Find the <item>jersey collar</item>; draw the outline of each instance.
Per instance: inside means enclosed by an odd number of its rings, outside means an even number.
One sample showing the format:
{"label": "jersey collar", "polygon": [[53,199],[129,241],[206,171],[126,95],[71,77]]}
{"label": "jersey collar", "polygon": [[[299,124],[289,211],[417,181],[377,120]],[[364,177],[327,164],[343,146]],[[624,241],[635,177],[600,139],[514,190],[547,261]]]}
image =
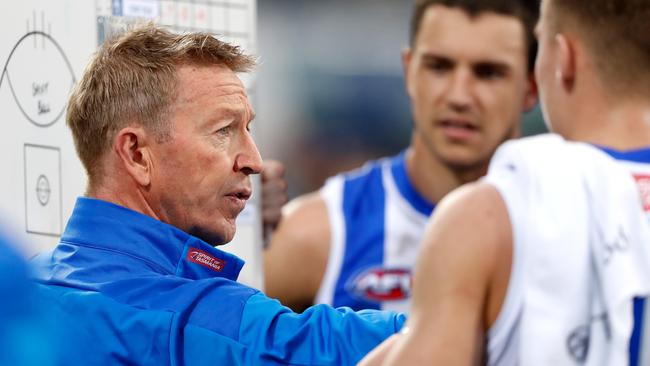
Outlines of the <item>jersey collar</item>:
{"label": "jersey collar", "polygon": [[638,149],[633,150],[621,151],[606,147],[596,145],[596,147],[600,149],[609,155],[614,159],[639,163],[650,163],[650,147]]}
{"label": "jersey collar", "polygon": [[426,216],[430,216],[434,209],[435,205],[422,196],[414,187],[409,178],[406,166],[406,151],[403,151],[392,161],[391,170],[394,180],[398,189],[401,194],[417,211]]}
{"label": "jersey collar", "polygon": [[245,262],[233,255],[215,248],[200,239],[167,224],[143,214],[109,202],[80,196],[77,201],[72,215],[60,242],[100,249],[118,254],[126,255],[140,260],[158,272],[194,279],[221,277],[236,280]]}

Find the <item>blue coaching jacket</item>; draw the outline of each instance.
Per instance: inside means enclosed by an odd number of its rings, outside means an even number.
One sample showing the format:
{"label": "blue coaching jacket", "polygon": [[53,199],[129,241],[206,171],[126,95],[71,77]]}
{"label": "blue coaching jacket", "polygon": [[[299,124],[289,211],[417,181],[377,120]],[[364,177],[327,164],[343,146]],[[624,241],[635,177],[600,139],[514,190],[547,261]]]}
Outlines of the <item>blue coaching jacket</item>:
{"label": "blue coaching jacket", "polygon": [[0,234],[0,366],[66,366],[56,357],[67,349],[66,336],[66,328],[57,322],[56,310],[45,306],[34,290],[34,284],[29,281],[28,266],[25,260],[13,247],[16,243],[10,242],[4,235]]}
{"label": "blue coaching jacket", "polygon": [[65,333],[76,349],[65,355],[69,365],[105,365],[126,364],[149,365],[335,365],[354,364],[383,340],[400,329],[405,319],[401,314],[368,310],[355,313],[347,308],[336,309],[323,305],[315,306],[298,315],[257,290],[235,282],[244,262],[174,227],[137,212],[103,201],[87,198],[79,198],[59,245],[52,251],[38,256],[34,261],[40,294],[49,307],[54,307],[64,323],[72,330]]}

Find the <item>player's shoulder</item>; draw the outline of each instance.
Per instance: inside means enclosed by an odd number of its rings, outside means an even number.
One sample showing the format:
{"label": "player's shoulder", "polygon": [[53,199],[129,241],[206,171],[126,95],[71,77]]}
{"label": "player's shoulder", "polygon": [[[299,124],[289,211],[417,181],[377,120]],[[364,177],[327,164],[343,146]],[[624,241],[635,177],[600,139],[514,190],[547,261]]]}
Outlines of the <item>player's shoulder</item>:
{"label": "player's shoulder", "polygon": [[466,184],[454,190],[442,199],[436,210],[436,216],[445,216],[452,217],[462,222],[466,222],[471,221],[473,217],[478,221],[482,221],[489,220],[496,217],[495,214],[496,208],[503,206],[503,200],[501,194],[493,185],[483,181],[479,181]]}
{"label": "player's shoulder", "polygon": [[294,199],[285,206],[282,219],[271,237],[271,241],[264,253],[265,284],[267,293],[271,296],[280,299],[285,304],[297,310],[302,308],[311,303],[316,295],[327,264],[330,248],[330,225],[327,209],[323,199],[316,191]]}
{"label": "player's shoulder", "polygon": [[320,190],[305,194],[290,201],[283,209],[283,218],[277,231],[274,235],[283,237],[285,227],[288,235],[303,238],[313,238],[316,243],[329,238],[329,231],[330,227],[328,206],[339,207],[345,196],[348,203],[362,199],[366,201],[370,198],[383,194],[382,169],[389,166],[396,159],[400,158],[402,154],[369,161],[362,166],[353,170],[341,173],[329,178]]}
{"label": "player's shoulder", "polygon": [[507,159],[516,159],[520,161],[525,161],[529,164],[539,164],[543,163],[558,164],[563,164],[579,162],[586,163],[591,161],[602,162],[610,162],[614,160],[600,149],[584,142],[568,141],[561,136],[553,133],[543,134],[507,141],[498,148],[493,157],[492,162]]}
{"label": "player's shoulder", "polygon": [[384,193],[384,181],[383,177],[385,172],[400,159],[403,159],[403,153],[397,155],[368,161],[360,167],[354,169],[349,171],[343,172],[328,179],[320,191],[325,200],[329,202],[337,202],[344,200],[353,206],[362,202],[380,200]]}
{"label": "player's shoulder", "polygon": [[290,201],[283,209],[283,217],[278,230],[279,232],[283,226],[291,226],[292,232],[303,230],[311,232],[318,228],[323,223],[327,224],[327,210],[325,202],[319,191],[314,191],[298,197]]}
{"label": "player's shoulder", "polygon": [[506,142],[499,147],[491,160],[488,172],[488,180],[504,175],[515,176],[522,182],[528,181],[533,182],[546,177],[564,175],[568,177],[578,174],[583,174],[601,169],[618,169],[615,160],[595,146],[581,142],[568,141],[558,135],[549,133],[541,135],[523,138]]}
{"label": "player's shoulder", "polygon": [[[277,296],[288,303],[293,303],[294,299],[289,297],[301,292],[311,300],[316,293],[321,274],[320,269],[324,270],[330,250],[330,222],[326,205],[321,196],[316,192],[312,192],[292,200],[283,210],[283,216],[272,236],[268,247],[265,251],[265,270],[267,274],[267,289],[271,295]],[[280,275],[281,281],[276,280],[277,273],[288,273],[292,276],[303,276],[302,280],[297,280],[302,287],[306,282],[310,284],[308,290],[290,290],[294,292],[285,292],[283,287],[288,280]],[[314,279],[307,282],[307,277]]]}
{"label": "player's shoulder", "polygon": [[478,181],[461,186],[444,197],[438,205],[427,226],[422,244],[420,268],[428,266],[427,272],[432,274],[437,272],[441,276],[449,276],[433,268],[444,268],[450,263],[455,263],[453,271],[459,271],[452,282],[441,287],[449,285],[464,293],[467,283],[475,283],[477,276],[483,280],[492,277],[504,262],[504,258],[509,258],[512,250],[512,227],[505,201],[496,187],[483,181]]}
{"label": "player's shoulder", "polygon": [[552,133],[537,135],[508,141],[499,146],[492,158],[491,163],[491,168],[497,163],[508,161],[523,164],[528,164],[555,159],[556,156],[562,156],[566,154],[569,143],[560,136]]}
{"label": "player's shoulder", "polygon": [[381,178],[382,169],[391,165],[397,160],[402,158],[402,152],[401,154],[366,161],[364,164],[356,168],[341,173],[331,177],[328,181],[337,179],[341,179],[347,182],[353,182],[359,184],[369,183],[373,181]]}

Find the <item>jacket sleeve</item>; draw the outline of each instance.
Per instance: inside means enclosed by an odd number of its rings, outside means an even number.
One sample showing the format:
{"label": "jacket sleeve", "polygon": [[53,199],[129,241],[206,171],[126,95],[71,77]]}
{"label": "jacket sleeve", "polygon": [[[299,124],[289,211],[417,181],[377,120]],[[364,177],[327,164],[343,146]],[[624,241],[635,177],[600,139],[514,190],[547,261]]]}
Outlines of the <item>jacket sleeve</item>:
{"label": "jacket sleeve", "polygon": [[275,364],[306,365],[354,365],[367,353],[389,336],[399,331],[405,321],[405,315],[387,311],[367,310],[356,312],[344,307],[335,309],[327,305],[312,306],[301,314],[294,313],[288,308],[283,306],[276,300],[271,299],[260,292],[249,298],[244,308],[240,330],[239,342],[247,348],[248,356],[258,360],[258,364],[271,365]]}

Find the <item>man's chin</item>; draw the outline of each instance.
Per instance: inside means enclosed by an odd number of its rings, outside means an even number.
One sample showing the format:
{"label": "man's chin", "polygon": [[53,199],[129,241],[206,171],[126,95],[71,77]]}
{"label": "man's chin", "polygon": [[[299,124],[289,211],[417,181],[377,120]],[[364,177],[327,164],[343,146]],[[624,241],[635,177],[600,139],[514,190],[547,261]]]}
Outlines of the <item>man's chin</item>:
{"label": "man's chin", "polygon": [[200,239],[213,246],[217,246],[226,244],[232,241],[236,232],[236,228],[233,223],[232,227],[226,228],[219,230],[200,228],[195,228],[188,233]]}
{"label": "man's chin", "polygon": [[482,159],[478,157],[474,154],[450,154],[444,158],[444,163],[451,169],[455,171],[469,171],[482,170],[486,169],[489,163],[489,159]]}

